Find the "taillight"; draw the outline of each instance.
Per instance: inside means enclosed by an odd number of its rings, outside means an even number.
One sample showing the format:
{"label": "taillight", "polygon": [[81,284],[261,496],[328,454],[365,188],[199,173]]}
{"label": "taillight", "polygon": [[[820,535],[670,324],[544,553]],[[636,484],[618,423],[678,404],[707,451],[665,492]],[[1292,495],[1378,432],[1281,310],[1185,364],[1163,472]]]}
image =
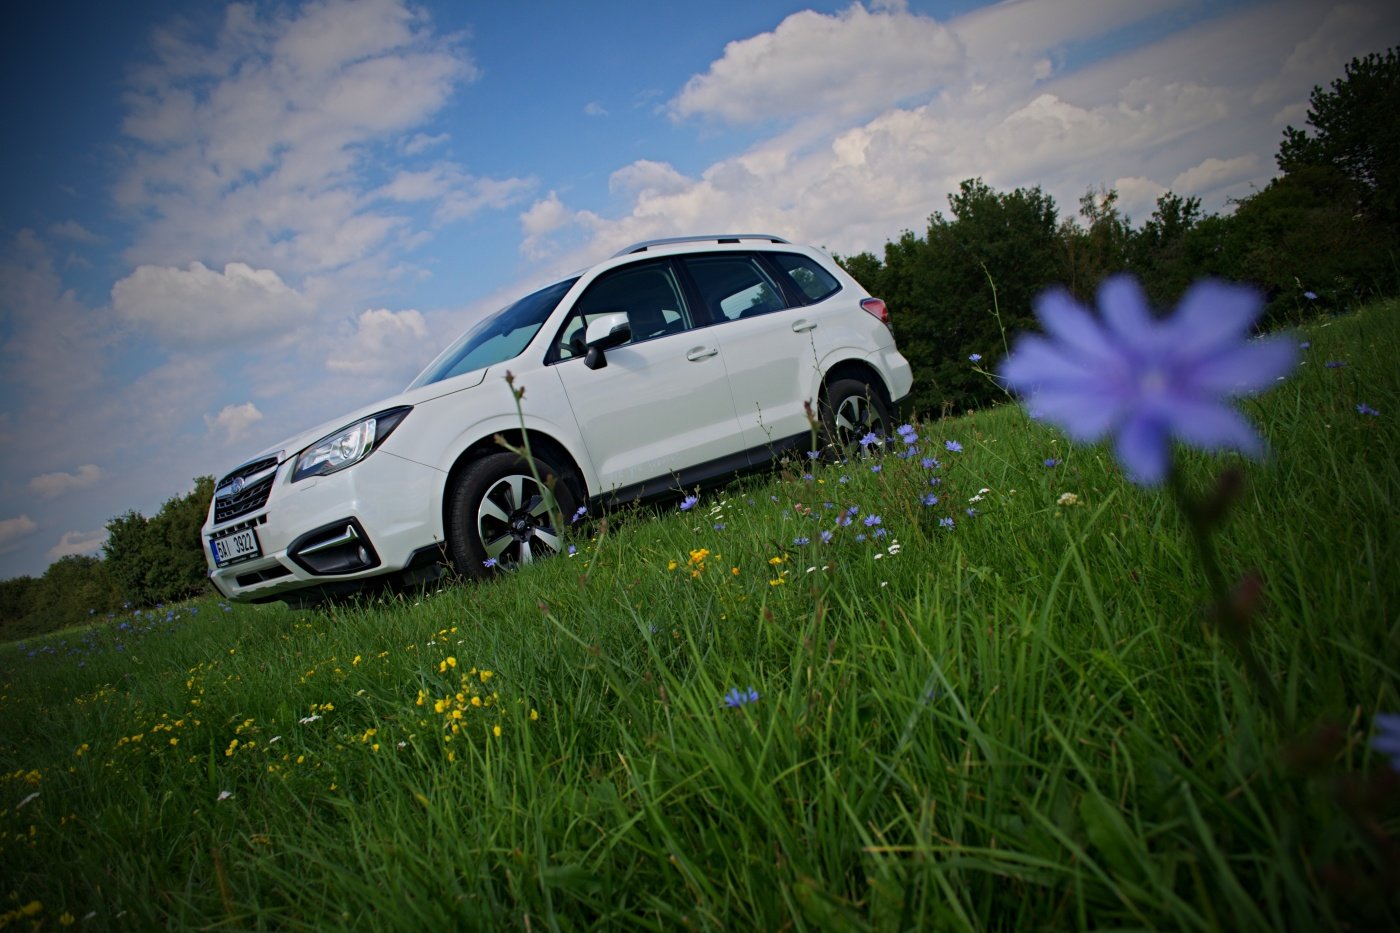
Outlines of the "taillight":
{"label": "taillight", "polygon": [[870,298],[862,299],[860,303],[863,309],[874,316],[886,325],[890,325],[890,317],[885,303],[882,299],[870,297]]}

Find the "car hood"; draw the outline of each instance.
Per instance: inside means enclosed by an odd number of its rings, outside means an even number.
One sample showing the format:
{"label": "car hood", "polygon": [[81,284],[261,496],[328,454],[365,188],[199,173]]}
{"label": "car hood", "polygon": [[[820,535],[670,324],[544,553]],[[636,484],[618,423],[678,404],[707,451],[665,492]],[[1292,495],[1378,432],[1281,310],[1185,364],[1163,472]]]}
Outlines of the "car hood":
{"label": "car hood", "polygon": [[396,394],[367,405],[292,435],[241,461],[247,463],[276,456],[281,462],[331,434],[379,412],[405,406],[415,406],[439,397],[470,389],[482,384],[493,367],[488,367],[435,383]]}

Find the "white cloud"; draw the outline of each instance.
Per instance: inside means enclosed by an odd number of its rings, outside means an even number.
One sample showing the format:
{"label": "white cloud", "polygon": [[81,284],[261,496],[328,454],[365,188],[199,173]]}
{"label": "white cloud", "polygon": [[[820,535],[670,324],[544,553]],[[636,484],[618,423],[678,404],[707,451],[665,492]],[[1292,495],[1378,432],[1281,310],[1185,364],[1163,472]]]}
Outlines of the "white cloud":
{"label": "white cloud", "polygon": [[104,528],[91,531],[69,531],[64,533],[58,543],[47,552],[46,556],[51,561],[61,559],[62,557],[95,553],[107,542],[108,531]]}
{"label": "white cloud", "polygon": [[596,117],[608,116],[608,111],[599,101],[590,101],[584,107],[584,113],[589,116]]}
{"label": "white cloud", "polygon": [[49,230],[50,234],[59,238],[86,244],[92,244],[102,241],[100,237],[90,231],[77,221],[70,220],[50,225]]}
{"label": "white cloud", "polygon": [[407,155],[418,155],[428,150],[447,143],[450,139],[450,135],[446,133],[432,135],[419,133],[402,143],[401,150]]}
{"label": "white cloud", "polygon": [[27,488],[41,499],[53,499],[64,495],[69,492],[93,486],[103,475],[102,470],[96,465],[88,464],[79,467],[76,473],[53,472],[39,475],[31,479]]}
{"label": "white cloud", "polygon": [[236,405],[227,405],[215,416],[204,415],[204,420],[210,436],[217,436],[225,443],[235,442],[244,437],[252,426],[263,419],[263,415],[251,401]]}
{"label": "white cloud", "polygon": [[127,255],[134,264],[163,265],[227,258],[274,270],[293,279],[371,259],[411,225],[407,218],[383,212],[364,198],[371,172],[385,151],[421,152],[446,138],[420,132],[403,144],[399,135],[420,126],[440,111],[457,85],[474,80],[479,72],[456,38],[435,36],[426,17],[396,0],[365,0],[356,3],[312,2],[291,13],[246,5],[230,6],[223,25],[211,42],[169,28],[158,34],[153,63],[133,72],[123,129],[135,148],[117,188],[117,202],[147,218]]}
{"label": "white cloud", "polygon": [[361,313],[356,320],[354,330],[347,341],[335,349],[326,361],[327,369],[356,376],[385,377],[393,375],[411,375],[421,369],[431,355],[433,349],[426,324],[420,312],[412,309],[398,312],[381,309],[370,309]]}
{"label": "white cloud", "polygon": [[931,18],[909,14],[902,9],[872,13],[857,2],[837,15],[825,15],[807,9],[786,17],[774,31],[726,44],[724,54],[705,74],[692,77],[669,106],[678,119],[701,114],[738,124],[769,119],[793,120],[831,112],[847,117],[877,110],[902,99],[928,94],[959,71],[963,49],[950,31]]}
{"label": "white cloud", "polygon": [[38,524],[24,514],[14,518],[0,520],[0,551],[10,550],[16,542],[38,530]]}
{"label": "white cloud", "polygon": [[267,269],[255,269],[241,262],[228,263],[221,273],[195,261],[186,269],[142,265],[112,287],[112,303],[124,319],[148,328],[158,338],[172,343],[223,346],[231,342],[257,338],[275,340],[288,336],[314,312],[314,307],[304,296],[283,282],[277,273]]}
{"label": "white cloud", "polygon": [[1182,172],[1170,183],[1174,191],[1213,192],[1223,187],[1242,181],[1259,178],[1267,172],[1257,155],[1252,154],[1226,159],[1210,157]]}

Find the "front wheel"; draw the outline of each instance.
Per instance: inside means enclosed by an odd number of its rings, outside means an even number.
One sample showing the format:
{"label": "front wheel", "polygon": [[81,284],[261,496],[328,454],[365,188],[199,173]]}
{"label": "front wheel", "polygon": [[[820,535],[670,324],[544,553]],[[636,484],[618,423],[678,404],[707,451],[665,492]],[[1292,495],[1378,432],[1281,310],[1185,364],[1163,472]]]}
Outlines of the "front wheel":
{"label": "front wheel", "polygon": [[473,463],[458,477],[449,493],[446,533],[449,555],[458,573],[477,578],[489,576],[493,568],[508,569],[528,564],[559,552],[563,545],[563,523],[576,507],[569,479],[548,461],[535,457],[535,467],[543,483],[535,479],[525,458],[505,452],[490,455]]}
{"label": "front wheel", "polygon": [[839,460],[849,459],[877,449],[869,440],[871,435],[881,443],[891,432],[891,417],[879,391],[869,384],[859,379],[840,379],[829,385],[821,413],[823,429],[828,450]]}

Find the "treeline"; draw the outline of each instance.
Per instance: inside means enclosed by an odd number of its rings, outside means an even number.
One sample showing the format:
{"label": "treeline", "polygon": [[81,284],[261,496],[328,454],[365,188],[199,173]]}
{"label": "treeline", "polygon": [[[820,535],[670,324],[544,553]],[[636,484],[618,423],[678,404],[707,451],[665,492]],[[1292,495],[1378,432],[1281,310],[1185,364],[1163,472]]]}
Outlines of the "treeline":
{"label": "treeline", "polygon": [[965,410],[1004,397],[990,377],[1014,333],[1033,326],[1032,298],[1047,286],[1057,283],[1089,301],[1103,277],[1126,270],[1136,275],[1158,307],[1169,308],[1191,281],[1207,275],[1257,284],[1268,301],[1265,327],[1316,312],[1341,312],[1359,302],[1400,292],[1400,60],[1395,49],[1353,60],[1330,89],[1315,88],[1310,98],[1309,131],[1288,127],[1277,152],[1280,175],[1258,192],[1235,202],[1230,214],[1204,214],[1199,199],[1168,192],[1158,199],[1153,214],[1138,227],[1121,212],[1115,190],[1090,190],[1080,199],[1078,216],[1062,219],[1054,200],[1038,187],[998,193],[979,179],[966,180],[949,199],[950,217],[935,211],[922,235],[909,231],[885,245],[883,258],[867,252],[840,259],[849,272],[889,306],[901,350],[915,367],[914,409],[924,413]]}
{"label": "treeline", "polygon": [[[1139,278],[1153,301],[1166,308],[1195,278],[1213,276],[1255,283],[1268,299],[1267,325],[1319,312],[1340,312],[1359,302],[1400,292],[1400,59],[1393,50],[1353,60],[1330,89],[1314,88],[1307,120],[1311,132],[1288,127],[1276,156],[1281,175],[1255,194],[1237,201],[1231,214],[1203,214],[1199,200],[1169,192],[1157,200],[1153,215],[1136,228],[1122,212],[1112,189],[1091,190],[1081,199],[1077,216],[1062,220],[1054,200],[1037,187],[998,193],[979,179],[966,180],[949,199],[950,217],[935,211],[923,236],[910,232],[885,245],[883,259],[868,252],[840,259],[844,266],[891,309],[901,350],[915,367],[914,410],[926,415],[965,410],[1002,397],[990,374],[1015,333],[1033,325],[1031,299],[1049,284],[1062,284],[1087,301],[1105,276],[1127,269]],[[191,494],[169,500],[153,518],[131,511],[110,521],[103,558],[67,556],[40,576],[0,581],[0,637],[14,638],[194,595],[208,589],[200,529],[212,494],[213,478],[201,476]]]}
{"label": "treeline", "polygon": [[0,638],[15,639],[86,622],[104,619],[119,612],[180,600],[208,591],[200,531],[213,494],[214,478],[207,476],[195,479],[195,488],[185,496],[172,498],[151,518],[132,510],[107,522],[108,538],[101,558],[80,555],[60,558],[38,578],[26,576],[0,581]]}

